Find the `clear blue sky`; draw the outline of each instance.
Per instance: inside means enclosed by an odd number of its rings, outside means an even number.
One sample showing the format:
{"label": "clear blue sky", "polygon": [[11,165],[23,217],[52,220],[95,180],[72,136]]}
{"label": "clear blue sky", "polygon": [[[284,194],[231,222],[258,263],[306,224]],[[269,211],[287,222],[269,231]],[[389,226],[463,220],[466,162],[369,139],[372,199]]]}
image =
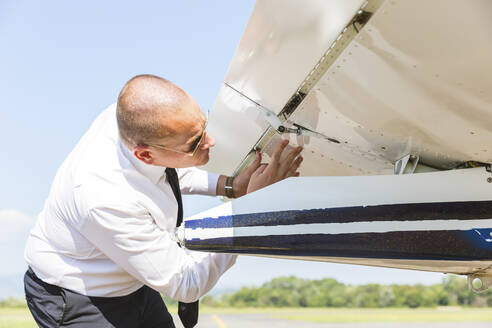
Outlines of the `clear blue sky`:
{"label": "clear blue sky", "polygon": [[41,207],[57,168],[97,114],[114,101],[122,85],[132,76],[142,73],[151,73],[168,78],[187,90],[203,108],[211,108],[253,6],[254,1],[23,1],[1,0],[0,5],[0,86],[1,122],[0,137],[2,158],[0,208],[14,207],[34,216]]}
{"label": "clear blue sky", "polygon": [[[231,1],[41,1],[1,0],[0,5],[0,182],[0,221],[2,225],[0,262],[11,265],[0,265],[0,275],[19,274],[23,271],[22,250],[23,239],[48,194],[50,185],[58,167],[97,115],[110,104],[114,102],[121,87],[132,76],[143,73],[152,73],[169,79],[187,90],[203,108],[211,108],[254,5],[252,0]],[[220,285],[224,288],[244,284],[257,284],[272,277],[289,274],[313,278],[333,277],[346,282],[362,283],[370,281],[381,282],[417,282],[432,283],[440,280],[442,275],[319,263],[310,263],[241,257],[237,264],[224,278]],[[200,197],[185,199],[185,214],[190,215],[219,203],[217,199]],[[14,213],[5,209],[16,209]]]}

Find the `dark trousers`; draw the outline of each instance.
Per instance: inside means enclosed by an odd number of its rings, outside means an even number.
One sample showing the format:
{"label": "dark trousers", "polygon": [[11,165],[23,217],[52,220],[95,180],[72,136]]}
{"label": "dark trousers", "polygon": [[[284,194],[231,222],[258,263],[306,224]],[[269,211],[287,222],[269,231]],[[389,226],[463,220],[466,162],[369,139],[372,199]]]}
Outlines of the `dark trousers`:
{"label": "dark trousers", "polygon": [[62,327],[79,328],[83,327],[120,328],[128,327],[137,328],[165,328],[170,327],[175,328],[172,318],[158,292],[146,286],[128,295],[119,297],[90,297],[53,285],[44,282],[36,276],[32,270],[25,272],[24,281],[26,298],[29,309],[39,327]]}

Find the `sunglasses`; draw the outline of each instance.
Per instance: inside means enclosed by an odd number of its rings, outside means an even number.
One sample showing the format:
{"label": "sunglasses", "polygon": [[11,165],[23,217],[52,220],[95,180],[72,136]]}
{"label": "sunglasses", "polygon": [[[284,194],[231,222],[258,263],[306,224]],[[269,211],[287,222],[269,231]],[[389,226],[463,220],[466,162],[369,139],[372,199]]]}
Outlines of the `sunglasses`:
{"label": "sunglasses", "polygon": [[166,147],[159,144],[148,143],[146,144],[147,146],[155,148],[174,152],[184,154],[191,157],[194,156],[194,155],[199,148],[205,138],[207,125],[208,125],[209,117],[209,110],[207,110],[206,115],[206,120],[205,125],[203,129],[203,131],[199,138],[196,139],[193,143],[190,151],[182,151]]}

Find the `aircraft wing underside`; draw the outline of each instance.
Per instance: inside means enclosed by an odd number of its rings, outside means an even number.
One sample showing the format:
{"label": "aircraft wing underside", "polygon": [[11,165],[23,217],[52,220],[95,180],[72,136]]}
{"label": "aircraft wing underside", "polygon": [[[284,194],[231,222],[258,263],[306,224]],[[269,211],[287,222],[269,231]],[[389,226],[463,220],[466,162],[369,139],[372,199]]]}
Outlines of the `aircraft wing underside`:
{"label": "aircraft wing underside", "polygon": [[[450,169],[469,161],[492,163],[492,115],[492,36],[492,22],[488,17],[492,10],[492,2],[485,0],[438,0],[429,2],[424,0],[347,0],[298,2],[294,0],[257,1],[215,104],[208,129],[218,140],[206,169],[231,174],[249,162],[254,147],[269,154],[280,138],[289,138],[293,146],[299,144],[304,146],[301,175],[360,175],[392,173],[396,161],[409,154],[417,155],[421,163],[440,169]],[[267,111],[276,114],[286,127],[302,127],[320,133],[321,137],[300,133],[278,134],[265,117]]]}

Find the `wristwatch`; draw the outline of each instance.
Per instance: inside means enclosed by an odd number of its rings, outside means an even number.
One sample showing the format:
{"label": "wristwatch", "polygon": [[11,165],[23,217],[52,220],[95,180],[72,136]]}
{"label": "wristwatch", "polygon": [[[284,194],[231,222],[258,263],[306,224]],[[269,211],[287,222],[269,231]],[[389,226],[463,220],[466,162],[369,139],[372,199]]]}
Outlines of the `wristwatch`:
{"label": "wristwatch", "polygon": [[233,182],[234,178],[233,176],[229,176],[226,178],[225,187],[225,193],[226,197],[231,198],[235,198],[234,192],[233,189]]}

